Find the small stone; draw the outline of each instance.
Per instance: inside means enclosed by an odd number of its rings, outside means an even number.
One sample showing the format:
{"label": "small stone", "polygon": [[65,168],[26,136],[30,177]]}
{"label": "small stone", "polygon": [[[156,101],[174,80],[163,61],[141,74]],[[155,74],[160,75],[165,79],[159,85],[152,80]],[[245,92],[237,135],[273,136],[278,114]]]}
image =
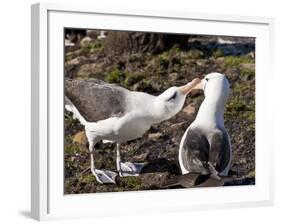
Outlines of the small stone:
{"label": "small stone", "polygon": [[255,53],[253,51],[247,54],[247,55],[249,58],[254,60],[255,58]]}
{"label": "small stone", "polygon": [[187,122],[178,122],[180,123],[173,124],[171,125],[171,129],[174,130],[182,128],[186,123]]}
{"label": "small stone", "polygon": [[196,114],[195,113],[195,109],[196,111],[195,106],[194,104],[190,104],[186,106],[183,110],[183,112],[184,112],[189,116]]}
{"label": "small stone", "polygon": [[79,65],[80,62],[79,62],[78,58],[75,58],[67,62],[67,65],[73,65],[74,66]]}
{"label": "small stone", "polygon": [[86,135],[84,131],[79,131],[81,132],[76,133],[73,138],[73,143],[84,144],[88,143],[87,142],[87,138]]}
{"label": "small stone", "polygon": [[146,152],[147,153],[143,153],[139,155],[133,156],[132,161],[142,161],[146,160],[148,153]]}
{"label": "small stone", "polygon": [[88,45],[92,42],[92,38],[87,36],[83,38],[80,42],[81,47],[87,46]]}
{"label": "small stone", "polygon": [[97,37],[100,33],[100,31],[96,30],[86,30],[86,35],[91,38],[93,39],[97,39]]}
{"label": "small stone", "polygon": [[67,62],[67,65],[71,65],[76,66],[80,64],[80,63],[85,61],[88,59],[84,56],[80,56],[78,57],[77,57]]}
{"label": "small stone", "polygon": [[161,133],[151,133],[153,134],[149,134],[148,137],[149,139],[156,140],[162,137],[164,135]]}

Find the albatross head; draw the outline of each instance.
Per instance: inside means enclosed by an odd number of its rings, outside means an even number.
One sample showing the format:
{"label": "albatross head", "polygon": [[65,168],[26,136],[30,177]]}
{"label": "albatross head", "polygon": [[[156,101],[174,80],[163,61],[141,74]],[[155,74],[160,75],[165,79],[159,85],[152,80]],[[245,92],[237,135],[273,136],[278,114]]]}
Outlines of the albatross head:
{"label": "albatross head", "polygon": [[204,91],[205,97],[205,98],[209,98],[213,100],[211,101],[217,101],[226,102],[227,99],[229,94],[229,83],[225,75],[218,73],[211,73],[207,75],[193,88],[196,89],[201,89]]}
{"label": "albatross head", "polygon": [[201,82],[201,80],[197,78],[195,78],[190,82],[183,86],[177,87],[171,87],[165,91],[160,95],[156,98],[154,112],[156,116],[157,117],[161,120],[165,120],[170,118],[179,112],[182,108],[184,104],[185,99],[187,95],[197,84]]}

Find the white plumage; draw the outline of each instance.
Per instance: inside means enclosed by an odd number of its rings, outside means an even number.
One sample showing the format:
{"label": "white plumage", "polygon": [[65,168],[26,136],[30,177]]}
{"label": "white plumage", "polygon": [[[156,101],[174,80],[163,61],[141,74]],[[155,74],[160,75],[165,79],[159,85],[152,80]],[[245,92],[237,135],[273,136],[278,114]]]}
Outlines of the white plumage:
{"label": "white plumage", "polygon": [[196,118],[188,128],[182,138],[179,151],[179,161],[182,173],[183,174],[187,174],[191,172],[202,174],[210,174],[222,176],[227,176],[230,166],[232,154],[230,139],[224,125],[224,112],[229,93],[229,84],[227,79],[223,74],[217,73],[212,73],[205,76],[205,77],[196,88],[204,90],[205,98],[200,107]]}
{"label": "white plumage", "polygon": [[78,119],[85,127],[86,134],[89,144],[89,148],[91,156],[91,170],[99,183],[115,183],[116,173],[111,171],[99,170],[95,168],[93,153],[95,144],[101,140],[113,141],[117,143],[117,154],[116,165],[120,176],[134,175],[138,175],[142,168],[142,164],[136,164],[129,162],[122,163],[119,150],[121,143],[141,137],[152,125],[168,119],[172,117],[182,109],[186,96],[200,80],[196,79],[184,86],[178,87],[171,87],[159,96],[155,96],[141,92],[130,91],[124,88],[97,80],[92,79],[87,81],[81,80],[66,80],[66,93],[65,108],[73,113],[73,116]]}

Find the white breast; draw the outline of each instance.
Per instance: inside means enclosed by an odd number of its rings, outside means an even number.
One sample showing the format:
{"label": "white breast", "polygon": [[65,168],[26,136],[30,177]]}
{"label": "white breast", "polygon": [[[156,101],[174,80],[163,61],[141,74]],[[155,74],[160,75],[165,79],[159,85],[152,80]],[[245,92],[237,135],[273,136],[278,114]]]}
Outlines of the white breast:
{"label": "white breast", "polygon": [[96,123],[90,123],[85,127],[87,132],[91,133],[96,136],[102,139],[108,140],[121,143],[127,141],[135,139],[140,137],[150,128],[151,124],[148,119],[140,114],[135,112],[131,112],[121,117],[115,117],[100,121]]}

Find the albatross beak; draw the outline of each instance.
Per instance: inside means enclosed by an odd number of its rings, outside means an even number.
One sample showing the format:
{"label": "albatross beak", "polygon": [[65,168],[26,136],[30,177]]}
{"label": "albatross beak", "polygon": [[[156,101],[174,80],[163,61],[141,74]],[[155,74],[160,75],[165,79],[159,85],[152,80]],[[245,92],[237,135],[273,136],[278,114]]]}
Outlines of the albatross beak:
{"label": "albatross beak", "polygon": [[197,89],[202,90],[204,89],[204,79],[200,80],[200,81],[193,89],[199,90]]}
{"label": "albatross beak", "polygon": [[198,78],[193,79],[191,82],[188,83],[184,86],[180,87],[180,92],[185,95],[187,95],[190,91],[191,93],[191,90],[201,83],[201,80]]}

